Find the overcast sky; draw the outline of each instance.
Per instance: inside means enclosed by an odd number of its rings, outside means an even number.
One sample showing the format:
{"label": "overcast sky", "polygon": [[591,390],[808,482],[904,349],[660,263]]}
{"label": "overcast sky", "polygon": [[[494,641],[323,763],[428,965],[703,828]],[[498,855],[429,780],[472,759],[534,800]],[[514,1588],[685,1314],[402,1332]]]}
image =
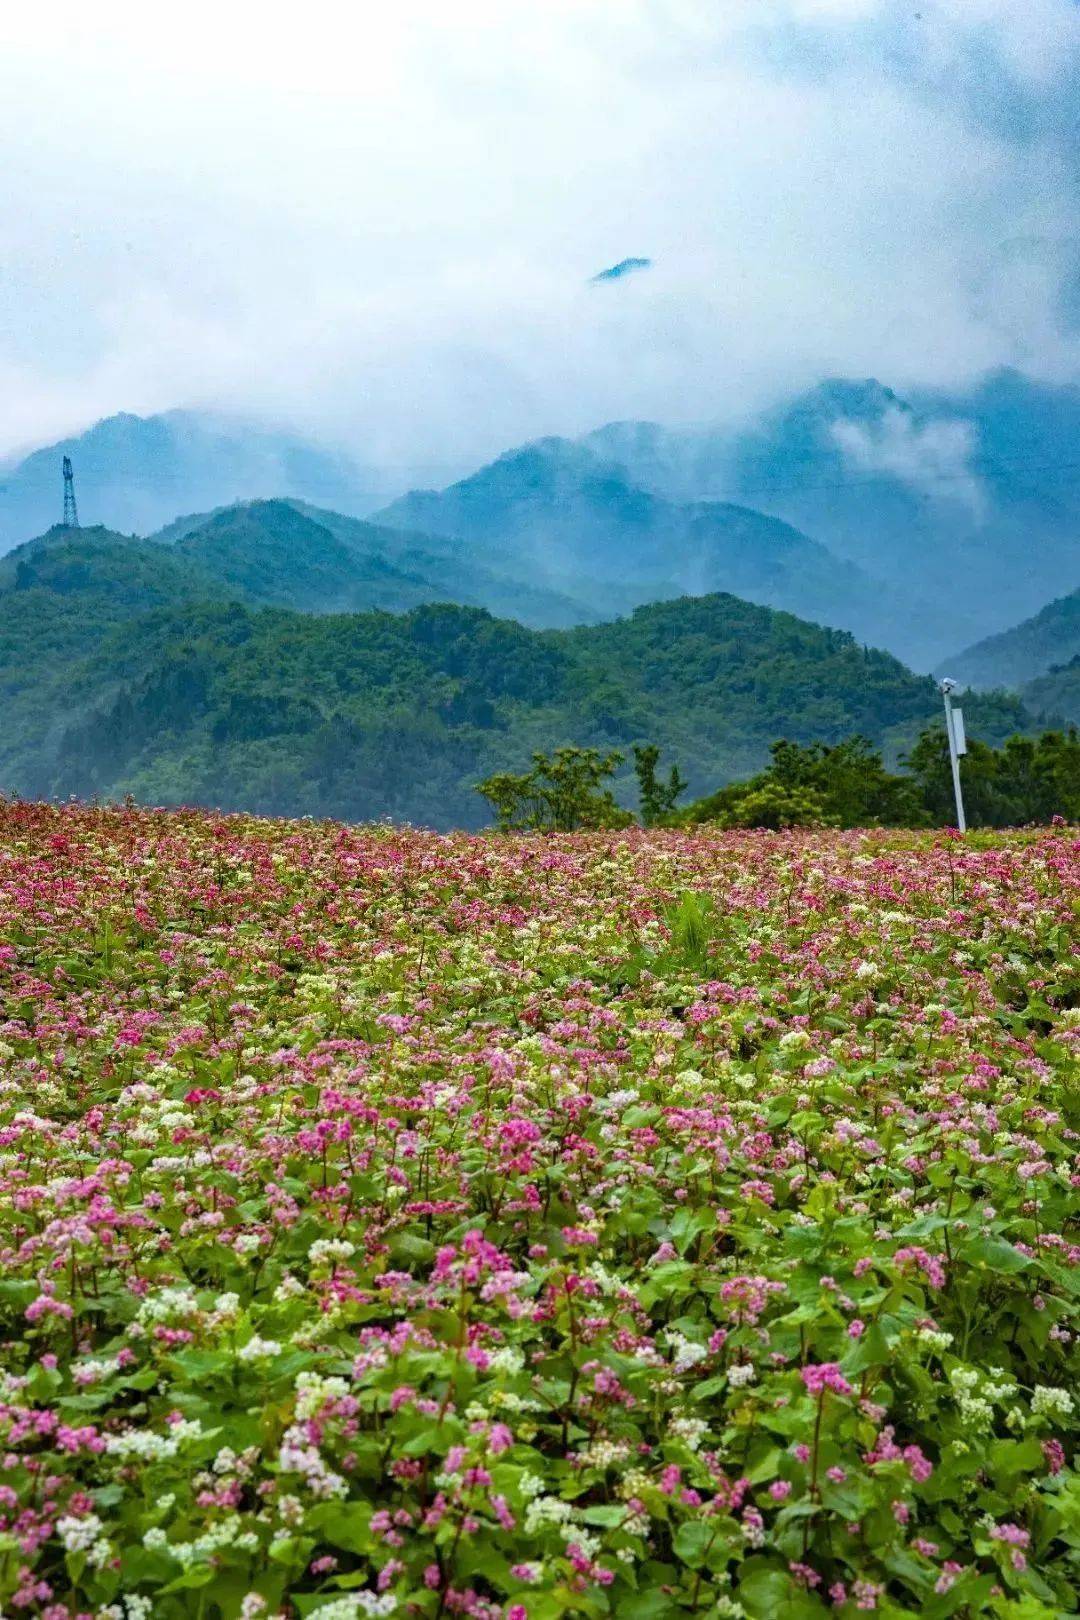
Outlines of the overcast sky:
{"label": "overcast sky", "polygon": [[[48,439],[114,411],[204,405],[291,422],[378,459],[438,466],[480,457],[540,432],[578,432],[612,418],[735,419],[826,375],[876,376],[895,386],[963,382],[1000,363],[1059,379],[1080,375],[1077,134],[1080,82],[1080,12],[1074,0],[327,0],[281,3],[11,0],[0,19],[0,453]],[[626,256],[649,257],[653,268],[595,285],[588,278]]]}

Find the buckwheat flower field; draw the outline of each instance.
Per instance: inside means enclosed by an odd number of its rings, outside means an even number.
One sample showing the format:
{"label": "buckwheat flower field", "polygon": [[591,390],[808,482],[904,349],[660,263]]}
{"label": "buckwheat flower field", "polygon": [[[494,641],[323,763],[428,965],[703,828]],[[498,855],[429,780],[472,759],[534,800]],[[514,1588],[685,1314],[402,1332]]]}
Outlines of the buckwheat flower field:
{"label": "buckwheat flower field", "polygon": [[4,1372],[0,1398],[0,1607],[4,1615],[133,1620],[466,1615],[481,1620],[878,1615],[1051,1617],[1077,1612],[1080,1575],[1078,1330],[1080,1326],[1080,991],[1075,966],[1080,854],[1075,828],[1006,835],[648,832],[501,839],[171,813],[0,805],[0,1298]]}

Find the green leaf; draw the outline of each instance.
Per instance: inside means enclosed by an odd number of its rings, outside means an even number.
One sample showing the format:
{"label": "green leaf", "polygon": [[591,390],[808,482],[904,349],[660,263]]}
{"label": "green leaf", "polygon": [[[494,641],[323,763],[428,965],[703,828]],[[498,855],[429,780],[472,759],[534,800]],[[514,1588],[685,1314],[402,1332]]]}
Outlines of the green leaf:
{"label": "green leaf", "polygon": [[1021,1253],[1009,1241],[997,1236],[980,1236],[964,1244],[963,1257],[976,1267],[1002,1274],[1011,1274],[1027,1268],[1032,1264],[1031,1259]]}
{"label": "green leaf", "polygon": [[716,1524],[698,1520],[689,1520],[680,1525],[673,1539],[673,1549],[677,1557],[690,1569],[699,1569],[704,1562],[707,1553],[717,1534]]}
{"label": "green leaf", "polygon": [[604,1527],[615,1527],[623,1523],[629,1514],[629,1510],[625,1504],[619,1503],[599,1505],[587,1508],[582,1512],[581,1517],[586,1524]]}
{"label": "green leaf", "polygon": [[407,1261],[422,1265],[431,1261],[435,1253],[435,1244],[417,1234],[409,1232],[398,1232],[390,1241],[390,1253],[394,1259]]}
{"label": "green leaf", "polygon": [[757,1561],[749,1561],[742,1567],[735,1592],[736,1598],[755,1620],[811,1620],[826,1613],[824,1605],[812,1594],[799,1587],[785,1570],[767,1566],[752,1567]]}
{"label": "green leaf", "polygon": [[655,1588],[629,1593],[618,1602],[615,1611],[617,1620],[660,1620],[676,1611],[676,1606],[672,1598]]}
{"label": "green leaf", "polygon": [[331,1545],[358,1554],[365,1554],[371,1551],[375,1544],[369,1527],[372,1508],[366,1503],[323,1503],[309,1513],[305,1522],[306,1527]]}
{"label": "green leaf", "polygon": [[876,1366],[889,1365],[893,1355],[893,1351],[880,1324],[875,1321],[855,1343],[854,1349],[845,1356],[842,1364],[843,1370],[849,1377]]}

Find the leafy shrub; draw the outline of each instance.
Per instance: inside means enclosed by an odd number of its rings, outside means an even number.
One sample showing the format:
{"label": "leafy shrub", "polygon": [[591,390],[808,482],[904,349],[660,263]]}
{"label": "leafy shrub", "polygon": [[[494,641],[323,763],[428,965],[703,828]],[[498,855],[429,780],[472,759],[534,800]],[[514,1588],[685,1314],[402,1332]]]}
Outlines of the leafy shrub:
{"label": "leafy shrub", "polygon": [[616,803],[610,790],[602,785],[612,775],[624,756],[614,751],[603,756],[593,748],[563,747],[551,755],[535,752],[531,771],[518,775],[506,772],[494,774],[478,785],[477,789],[492,805],[500,830],[539,830],[572,831],[584,828],[617,828],[631,824],[634,818]]}

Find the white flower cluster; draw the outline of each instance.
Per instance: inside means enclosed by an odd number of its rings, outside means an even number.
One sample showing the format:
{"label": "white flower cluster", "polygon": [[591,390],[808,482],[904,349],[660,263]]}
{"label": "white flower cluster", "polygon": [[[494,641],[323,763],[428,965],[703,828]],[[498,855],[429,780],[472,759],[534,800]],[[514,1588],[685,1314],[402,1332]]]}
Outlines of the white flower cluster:
{"label": "white flower cluster", "polygon": [[[503,1414],[514,1414],[543,1411],[543,1403],[537,1400],[519,1395],[512,1391],[501,1389],[495,1389],[488,1398],[488,1407]],[[488,1415],[482,1404],[475,1417],[479,1418]]]}
{"label": "white flower cluster", "polygon": [[195,1564],[211,1562],[222,1549],[229,1547],[248,1553],[254,1552],[259,1546],[257,1534],[251,1529],[244,1530],[240,1515],[230,1514],[193,1541],[170,1543],[164,1530],[159,1527],[148,1530],[143,1539],[144,1546],[149,1550],[161,1551],[172,1557],[186,1569]]}
{"label": "white flower cluster", "polygon": [[640,1511],[630,1511],[621,1522],[620,1528],[627,1534],[636,1536],[644,1539],[649,1535],[650,1524],[648,1514]]}
{"label": "white flower cluster", "polygon": [[240,1313],[240,1300],[239,1295],[233,1292],[227,1292],[218,1296],[208,1319],[208,1325],[215,1328],[220,1327],[231,1327],[238,1320]]}
{"label": "white flower cluster", "polygon": [[364,1590],[335,1598],[309,1612],[319,1620],[360,1620],[360,1616],[383,1617],[390,1615],[397,1606],[397,1599],[390,1593],[380,1594],[370,1590]]}
{"label": "white flower cluster", "polygon": [[521,1371],[524,1366],[524,1355],[517,1347],[510,1345],[505,1345],[499,1347],[490,1353],[489,1360],[489,1370],[496,1373],[502,1373],[513,1375]]}
{"label": "white flower cluster", "polygon": [[670,1422],[668,1428],[669,1434],[686,1445],[689,1450],[696,1452],[700,1447],[703,1438],[709,1426],[704,1420],[681,1416],[676,1416]]}
{"label": "white flower cluster", "polygon": [[598,1099],[597,1105],[601,1110],[608,1111],[620,1110],[636,1101],[639,1094],[636,1088],[622,1088],[610,1092]]}
{"label": "white flower cluster", "polygon": [[153,1603],[150,1598],[136,1594],[124,1597],[122,1606],[118,1603],[107,1605],[96,1612],[95,1620],[152,1620]]}
{"label": "white flower cluster", "polygon": [[303,1420],[315,1417],[327,1401],[345,1396],[350,1388],[343,1378],[335,1376],[324,1376],[312,1371],[305,1371],[298,1374],[295,1380],[295,1414],[298,1419]]}
{"label": "white flower cluster", "polygon": [[167,1287],[147,1297],[140,1306],[136,1320],[142,1326],[187,1320],[199,1311],[195,1292],[189,1288]]}
{"label": "white flower cluster", "polygon": [[526,1510],[524,1526],[525,1535],[535,1535],[547,1529],[554,1529],[566,1543],[575,1543],[586,1557],[595,1557],[600,1551],[600,1539],[580,1524],[577,1512],[572,1504],[554,1496],[535,1494],[524,1489],[525,1481],[533,1476],[524,1476],[519,1486],[523,1495],[532,1497]]}
{"label": "white flower cluster", "polygon": [[347,1485],[344,1479],[330,1468],[316,1447],[309,1443],[306,1428],[300,1424],[293,1424],[284,1434],[279,1447],[278,1464],[282,1471],[301,1474],[312,1495],[321,1500],[337,1497],[344,1497],[347,1493]]}
{"label": "white flower cluster", "polygon": [[734,1364],[728,1369],[727,1376],[729,1384],[732,1388],[741,1388],[749,1386],[755,1382],[757,1376],[756,1371],[752,1364],[746,1363]]}
{"label": "white flower cluster", "polygon": [[184,1420],[172,1426],[167,1435],[160,1435],[152,1431],[131,1429],[106,1437],[106,1453],[122,1460],[137,1458],[148,1461],[159,1461],[174,1457],[183,1442],[201,1436],[202,1430],[199,1420]]}
{"label": "white flower cluster", "polygon": [[308,1252],[309,1261],[316,1266],[340,1260],[346,1260],[354,1254],[355,1246],[347,1240],[337,1239],[318,1239],[310,1245]]}
{"label": "white flower cluster", "polygon": [[237,1350],[237,1360],[246,1363],[269,1360],[281,1353],[282,1346],[279,1341],[271,1339],[263,1339],[256,1335]]}
{"label": "white flower cluster", "polygon": [[1002,1403],[1012,1399],[1017,1393],[1016,1383],[1008,1379],[1002,1368],[989,1368],[990,1377],[983,1383],[982,1392],[983,1396],[992,1402]]}
{"label": "white flower cluster", "polygon": [[1063,1420],[1070,1418],[1074,1408],[1074,1397],[1067,1391],[1059,1387],[1036,1385],[1031,1402],[1031,1410],[1033,1415]]}
{"label": "white flower cluster", "polygon": [[706,1347],[690,1340],[675,1329],[667,1329],[666,1338],[674,1351],[674,1370],[679,1373],[688,1371],[707,1357],[708,1351]]}
{"label": "white flower cluster", "polygon": [[645,1471],[638,1468],[630,1468],[622,1475],[617,1487],[618,1495],[625,1500],[635,1497],[641,1497],[651,1484],[650,1475]]}
{"label": "white flower cluster", "polygon": [[594,1261],[587,1267],[587,1275],[595,1282],[604,1296],[609,1297],[621,1294],[626,1291],[626,1285],[618,1277],[611,1273],[598,1261]]}
{"label": "white flower cluster", "polygon": [[119,1366],[116,1358],[86,1358],[72,1364],[72,1375],[74,1383],[80,1388],[98,1383],[115,1372]]}
{"label": "white flower cluster", "polygon": [[158,1116],[157,1122],[160,1129],[168,1131],[193,1128],[195,1124],[193,1117],[186,1109],[174,1103],[170,1103],[163,1107]]}
{"label": "white flower cluster", "polygon": [[993,1403],[1004,1403],[1016,1395],[1016,1385],[1005,1377],[1001,1368],[989,1368],[990,1376],[980,1383],[980,1374],[973,1369],[955,1368],[950,1371],[949,1377],[962,1421],[966,1427],[978,1431],[990,1428],[994,1420]]}
{"label": "white flower cluster", "polygon": [[66,1552],[86,1552],[90,1566],[100,1569],[107,1563],[113,1552],[108,1540],[101,1535],[103,1525],[99,1517],[91,1512],[82,1517],[64,1516],[57,1520],[56,1531]]}
{"label": "white flower cluster", "polygon": [[605,1439],[596,1439],[589,1446],[578,1453],[578,1458],[583,1465],[601,1470],[612,1468],[625,1461],[631,1455],[631,1448],[628,1442]]}

